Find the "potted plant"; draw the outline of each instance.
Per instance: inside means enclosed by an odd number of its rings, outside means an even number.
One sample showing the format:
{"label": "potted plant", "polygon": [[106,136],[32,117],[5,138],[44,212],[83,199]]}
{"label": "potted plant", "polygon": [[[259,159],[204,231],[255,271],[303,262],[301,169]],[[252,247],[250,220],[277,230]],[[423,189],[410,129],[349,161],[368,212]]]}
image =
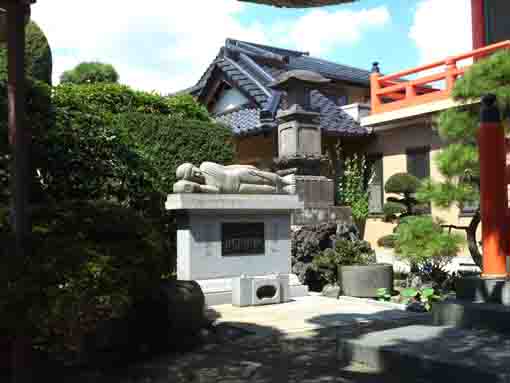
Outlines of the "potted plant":
{"label": "potted plant", "polygon": [[337,283],[340,287],[339,295],[342,294],[347,296],[373,298],[378,297],[378,289],[385,288],[392,290],[393,286],[393,269],[392,265],[375,263],[375,253],[368,242],[359,240],[352,241],[352,240],[341,239],[336,241],[334,249],[327,249],[318,256],[314,258],[314,264],[316,268],[324,277],[330,283]]}

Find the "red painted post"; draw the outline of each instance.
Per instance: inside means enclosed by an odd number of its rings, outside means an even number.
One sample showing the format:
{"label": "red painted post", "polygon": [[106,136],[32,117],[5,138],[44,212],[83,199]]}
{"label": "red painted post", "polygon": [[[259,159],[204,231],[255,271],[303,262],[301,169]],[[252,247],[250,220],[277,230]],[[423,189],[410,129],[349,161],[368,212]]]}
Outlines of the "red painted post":
{"label": "red painted post", "polygon": [[483,256],[482,278],[503,278],[507,276],[505,250],[505,229],[507,197],[505,179],[506,155],[504,130],[494,95],[487,95],[482,99],[481,120],[479,134],[480,190],[481,202],[482,230]]}
{"label": "red painted post", "polygon": [[370,98],[372,110],[372,114],[379,113],[381,108],[382,104],[381,100],[377,93],[381,87],[379,83],[379,77],[381,77],[381,73],[373,72],[370,76]]}
{"label": "red painted post", "polygon": [[486,46],[486,31],[485,8],[485,0],[471,0],[472,6],[472,20],[473,42],[473,49],[477,49]]}

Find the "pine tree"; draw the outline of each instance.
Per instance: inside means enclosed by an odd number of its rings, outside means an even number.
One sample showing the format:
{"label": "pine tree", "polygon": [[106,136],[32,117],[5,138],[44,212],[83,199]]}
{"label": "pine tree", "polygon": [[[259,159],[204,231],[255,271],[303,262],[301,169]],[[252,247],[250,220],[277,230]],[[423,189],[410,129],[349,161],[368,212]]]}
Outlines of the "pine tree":
{"label": "pine tree", "polygon": [[[434,158],[437,166],[444,179],[440,182],[432,180],[426,181],[417,194],[419,199],[433,202],[437,207],[448,208],[455,206],[460,208],[467,204],[479,203],[479,161],[477,143],[477,136],[479,125],[479,107],[477,101],[486,94],[491,93],[495,94],[506,125],[508,121],[510,106],[510,55],[507,51],[497,53],[474,64],[468,69],[463,77],[456,82],[452,96],[454,100],[461,102],[462,106],[450,109],[441,113],[438,120],[438,129],[440,137],[449,144]],[[448,228],[462,229],[466,231],[469,251],[475,263],[481,267],[482,257],[476,239],[476,232],[481,220],[479,207],[474,213],[468,226],[462,227],[447,224]]]}

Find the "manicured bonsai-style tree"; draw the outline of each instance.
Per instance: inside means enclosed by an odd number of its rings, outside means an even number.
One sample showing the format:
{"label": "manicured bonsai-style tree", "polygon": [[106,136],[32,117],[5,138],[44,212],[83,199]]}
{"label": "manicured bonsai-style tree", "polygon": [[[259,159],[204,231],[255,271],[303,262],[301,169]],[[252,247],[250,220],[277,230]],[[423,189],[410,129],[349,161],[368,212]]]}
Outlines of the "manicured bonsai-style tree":
{"label": "manicured bonsai-style tree", "polygon": [[383,214],[387,220],[393,220],[402,218],[419,213],[419,202],[414,196],[420,185],[420,180],[416,177],[407,173],[397,173],[389,178],[385,185],[385,192],[399,195],[399,197],[388,197],[386,202],[383,207]]}
{"label": "manicured bonsai-style tree", "polygon": [[[401,220],[406,217],[421,214],[423,210],[415,196],[416,193],[420,186],[420,180],[416,177],[407,173],[396,173],[389,178],[385,185],[385,192],[398,195],[400,197],[388,197],[386,202],[383,207],[384,220],[389,221],[397,221],[396,231]],[[390,248],[394,248],[395,234],[391,234],[381,237],[378,241],[379,246]]]}

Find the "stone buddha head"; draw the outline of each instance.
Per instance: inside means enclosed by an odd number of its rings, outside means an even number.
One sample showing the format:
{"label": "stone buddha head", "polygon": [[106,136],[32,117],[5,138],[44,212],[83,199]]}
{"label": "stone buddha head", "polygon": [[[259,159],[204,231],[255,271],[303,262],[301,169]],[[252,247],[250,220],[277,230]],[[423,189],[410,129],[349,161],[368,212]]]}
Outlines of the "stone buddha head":
{"label": "stone buddha head", "polygon": [[178,167],[176,171],[176,175],[178,180],[183,180],[200,183],[203,183],[204,177],[202,171],[191,163],[184,163]]}

